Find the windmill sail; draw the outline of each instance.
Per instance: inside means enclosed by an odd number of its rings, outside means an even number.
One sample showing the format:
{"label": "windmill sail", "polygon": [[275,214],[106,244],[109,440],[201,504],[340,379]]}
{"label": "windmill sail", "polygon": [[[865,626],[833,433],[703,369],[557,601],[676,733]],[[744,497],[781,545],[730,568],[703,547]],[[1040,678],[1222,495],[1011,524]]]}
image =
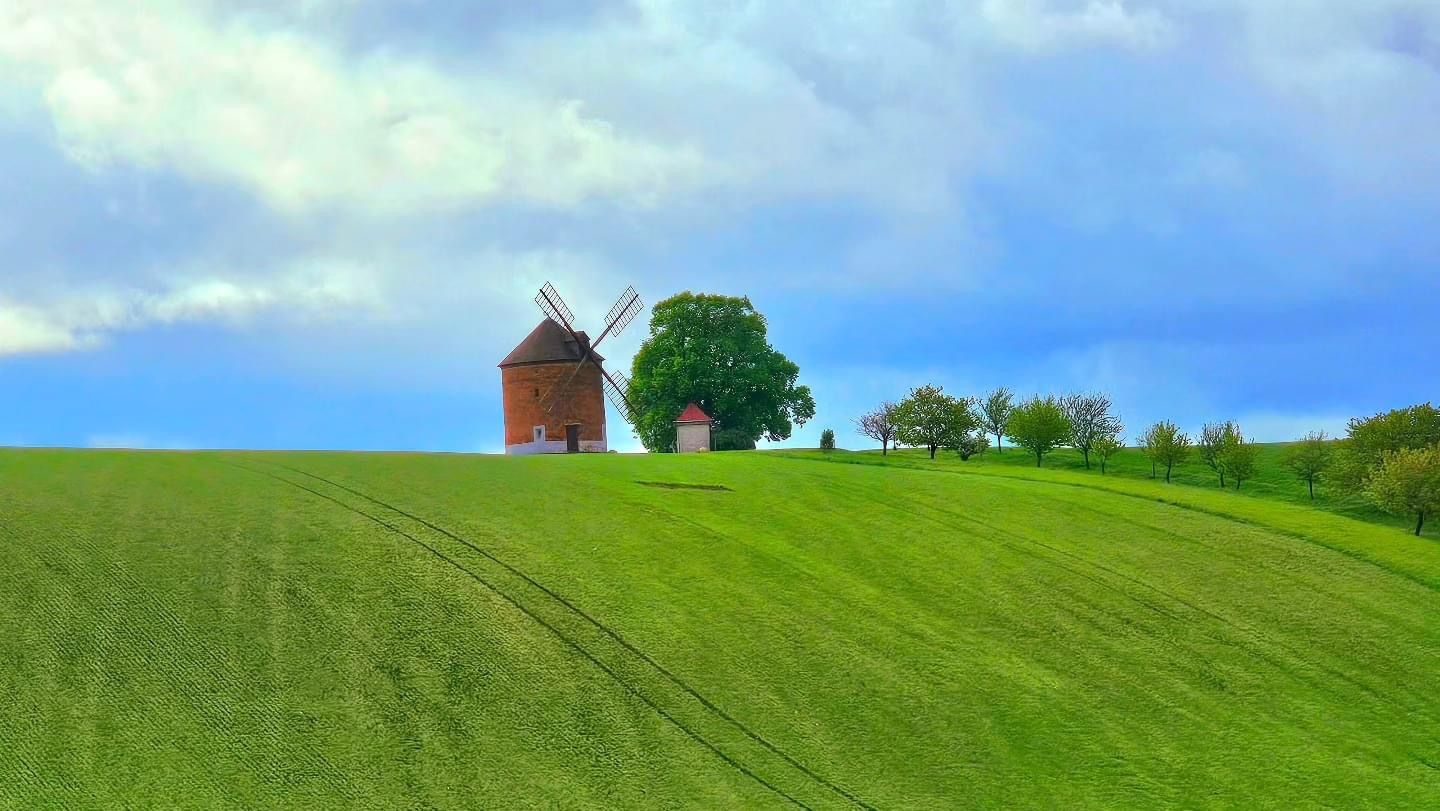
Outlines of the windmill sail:
{"label": "windmill sail", "polygon": [[547,281],[534,300],[545,315],[561,324],[570,332],[575,332],[572,326],[574,319],[574,315],[551,283]]}
{"label": "windmill sail", "polygon": [[536,296],[535,301],[544,314],[564,327],[575,340],[580,356],[574,368],[564,381],[552,385],[541,398],[547,413],[552,413],[558,396],[565,392],[586,363],[593,363],[602,375],[606,397],[627,422],[634,423],[635,414],[628,400],[629,380],[623,374],[607,372],[596,358],[595,350],[607,337],[621,333],[643,311],[643,303],[633,286],[627,288],[608,312],[605,321],[605,328],[593,342],[573,328],[574,315],[553,285],[547,281]]}
{"label": "windmill sail", "polygon": [[636,420],[636,415],[628,397],[628,391],[630,387],[630,380],[621,372],[608,372],[602,369],[606,397],[628,423],[634,424]]}
{"label": "windmill sail", "polygon": [[606,316],[606,325],[605,329],[596,341],[597,345],[607,337],[613,334],[617,335],[625,329],[637,316],[643,308],[643,303],[632,285],[620,297]]}

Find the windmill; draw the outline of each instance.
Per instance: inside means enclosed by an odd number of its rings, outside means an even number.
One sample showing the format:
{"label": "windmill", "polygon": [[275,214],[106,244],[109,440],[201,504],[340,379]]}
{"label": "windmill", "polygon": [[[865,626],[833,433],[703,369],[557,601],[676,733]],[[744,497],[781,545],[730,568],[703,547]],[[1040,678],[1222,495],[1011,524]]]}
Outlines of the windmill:
{"label": "windmill", "polygon": [[633,286],[627,288],[607,313],[603,330],[592,342],[585,333],[574,329],[574,314],[551,283],[547,281],[535,298],[535,302],[546,316],[560,325],[580,349],[580,357],[573,370],[558,385],[554,385],[540,398],[541,405],[547,414],[553,412],[558,397],[568,390],[571,383],[586,364],[593,364],[602,377],[606,397],[627,423],[634,424],[637,417],[628,398],[629,380],[624,374],[605,370],[595,351],[607,338],[619,334],[636,318],[643,308],[643,304]]}

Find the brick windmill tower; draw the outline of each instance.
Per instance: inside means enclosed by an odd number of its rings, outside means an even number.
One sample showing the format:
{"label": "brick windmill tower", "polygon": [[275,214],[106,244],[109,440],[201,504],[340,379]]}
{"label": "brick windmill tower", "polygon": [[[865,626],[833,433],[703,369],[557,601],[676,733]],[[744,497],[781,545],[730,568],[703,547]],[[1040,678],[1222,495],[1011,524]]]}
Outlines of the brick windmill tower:
{"label": "brick windmill tower", "polygon": [[550,283],[545,284],[535,299],[546,318],[501,362],[506,454],[605,452],[607,448],[605,400],[607,396],[627,421],[633,421],[631,409],[625,394],[630,382],[621,374],[604,370],[604,358],[594,350],[609,336],[618,334],[637,316],[643,306],[633,287],[626,290],[607,315],[604,329],[593,342],[585,332],[573,329],[574,315]]}

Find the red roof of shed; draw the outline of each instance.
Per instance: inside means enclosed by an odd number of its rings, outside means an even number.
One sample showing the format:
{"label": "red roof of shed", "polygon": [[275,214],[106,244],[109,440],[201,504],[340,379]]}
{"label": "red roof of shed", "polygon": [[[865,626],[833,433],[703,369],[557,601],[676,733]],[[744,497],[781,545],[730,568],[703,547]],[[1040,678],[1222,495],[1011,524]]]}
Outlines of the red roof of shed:
{"label": "red roof of shed", "polygon": [[686,408],[676,420],[677,423],[713,423],[712,418],[707,415],[696,402],[690,402]]}

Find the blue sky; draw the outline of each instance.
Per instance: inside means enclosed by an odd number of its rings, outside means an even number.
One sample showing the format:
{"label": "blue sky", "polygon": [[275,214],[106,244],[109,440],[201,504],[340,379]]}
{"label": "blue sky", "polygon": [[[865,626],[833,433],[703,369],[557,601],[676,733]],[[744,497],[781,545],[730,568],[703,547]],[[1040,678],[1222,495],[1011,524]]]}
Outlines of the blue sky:
{"label": "blue sky", "polygon": [[[4,0],[0,15],[0,444],[496,451],[502,446],[498,361],[536,323],[533,290],[551,279],[590,326],[629,283],[650,303],[685,289],[749,295],[769,319],[773,344],[798,362],[820,408],[791,444],[812,445],[826,426],[855,448],[851,419],[869,405],[932,381],[964,395],[1005,384],[1021,393],[1103,389],[1115,398],[1132,436],[1151,420],[1235,419],[1262,441],[1342,428],[1347,417],[1434,398],[1440,362],[1440,2],[1410,0],[1251,2],[1240,0],[923,0],[849,4],[571,0],[513,3],[436,0],[156,0],[139,10],[104,0]],[[607,348],[623,368],[645,334],[643,319]],[[612,445],[637,447],[612,417]]]}

